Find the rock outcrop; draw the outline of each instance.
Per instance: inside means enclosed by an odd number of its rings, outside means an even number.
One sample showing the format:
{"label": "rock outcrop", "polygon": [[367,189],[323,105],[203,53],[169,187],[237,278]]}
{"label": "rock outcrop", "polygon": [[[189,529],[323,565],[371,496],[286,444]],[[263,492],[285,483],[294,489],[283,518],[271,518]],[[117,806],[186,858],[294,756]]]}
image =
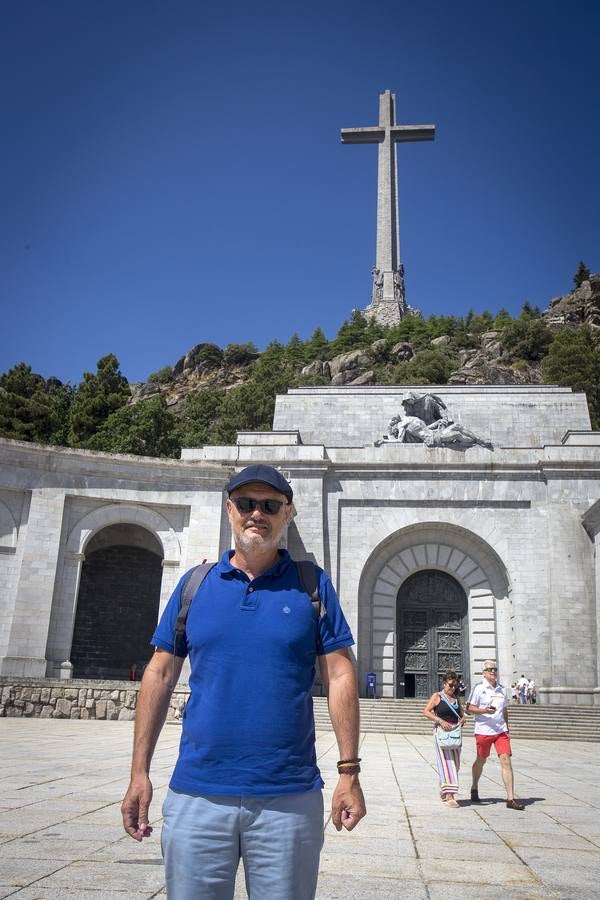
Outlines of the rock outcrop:
{"label": "rock outcrop", "polygon": [[391,356],[395,362],[408,362],[414,355],[414,350],[412,345],[408,342],[401,341],[397,343],[391,348],[390,353]]}
{"label": "rock outcrop", "polygon": [[541,383],[542,379],[540,365],[529,364],[519,361],[519,365],[502,358],[501,331],[490,331],[482,334],[480,338],[480,348],[459,351],[459,358],[461,362],[461,367],[453,372],[448,379],[448,384],[514,384]]}
{"label": "rock outcrop", "polygon": [[371,363],[371,359],[365,351],[359,349],[342,354],[335,357],[329,362],[329,366],[331,377],[331,383],[336,385],[347,384],[352,382],[366,371]]}
{"label": "rock outcrop", "polygon": [[317,376],[325,378],[327,380],[331,380],[331,375],[329,363],[321,360],[315,360],[311,363],[301,369],[301,375],[306,376]]}
{"label": "rock outcrop", "polygon": [[550,301],[549,307],[543,314],[543,318],[548,328],[555,331],[567,326],[580,325],[587,325],[593,329],[600,329],[600,273],[595,273],[590,275],[589,279],[583,281],[579,288],[566,295],[557,297]]}

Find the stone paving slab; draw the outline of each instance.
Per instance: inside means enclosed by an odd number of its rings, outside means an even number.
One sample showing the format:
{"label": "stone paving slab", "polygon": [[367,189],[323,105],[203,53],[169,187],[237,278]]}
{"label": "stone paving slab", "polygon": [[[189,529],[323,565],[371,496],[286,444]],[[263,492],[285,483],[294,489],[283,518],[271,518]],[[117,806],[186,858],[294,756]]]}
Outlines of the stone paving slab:
{"label": "stone paving slab", "polygon": [[[527,806],[523,813],[507,810],[498,761],[490,758],[480,784],[481,805],[471,804],[468,796],[474,749],[469,738],[464,748],[458,809],[447,808],[439,801],[432,742],[428,736],[369,734],[362,736],[363,780],[369,815],[352,834],[336,833],[327,812],[317,900],[422,900],[484,900],[501,896],[507,900],[586,900],[597,896],[600,883],[600,764],[596,745],[518,740],[513,742],[516,789]],[[27,719],[1,719],[0,734],[0,898],[15,897],[19,900],[116,900],[166,897],[160,848],[160,815],[181,732],[177,726],[166,726],[158,744],[153,767],[154,797],[151,813],[155,834],[141,845],[128,838],[121,829],[119,806],[128,780],[133,723]],[[335,779],[336,745],[332,732],[320,732],[317,741],[319,760],[326,782],[325,803],[328,808]],[[242,866],[236,884],[236,900],[246,899]]]}

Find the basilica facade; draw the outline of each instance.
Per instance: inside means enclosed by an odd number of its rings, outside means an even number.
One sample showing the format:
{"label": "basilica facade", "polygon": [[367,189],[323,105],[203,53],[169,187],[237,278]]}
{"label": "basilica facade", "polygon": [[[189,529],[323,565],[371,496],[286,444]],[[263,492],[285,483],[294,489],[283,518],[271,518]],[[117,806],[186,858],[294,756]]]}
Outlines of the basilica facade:
{"label": "basilica facade", "polygon": [[[236,445],[183,450],[182,460],[164,460],[71,450],[0,440],[0,676],[127,679],[133,666],[142,668],[150,653],[149,637],[178,579],[194,563],[215,559],[232,544],[224,506],[224,488],[233,472],[254,461],[278,466],[294,488],[294,516],[285,540],[293,557],[311,559],[329,571],[356,639],[355,655],[363,694],[367,673],[376,673],[378,695],[393,698],[429,696],[446,667],[458,668],[468,684],[477,681],[484,658],[497,658],[504,684],[524,673],[535,679],[540,703],[600,705],[598,664],[600,575],[600,433],[591,431],[585,396],[558,386],[344,387],[299,388],[277,398],[272,432],[239,433]],[[405,411],[404,399],[427,392],[437,398],[450,424],[447,440],[400,439],[387,425]],[[467,434],[478,436],[475,443],[459,438]]]}

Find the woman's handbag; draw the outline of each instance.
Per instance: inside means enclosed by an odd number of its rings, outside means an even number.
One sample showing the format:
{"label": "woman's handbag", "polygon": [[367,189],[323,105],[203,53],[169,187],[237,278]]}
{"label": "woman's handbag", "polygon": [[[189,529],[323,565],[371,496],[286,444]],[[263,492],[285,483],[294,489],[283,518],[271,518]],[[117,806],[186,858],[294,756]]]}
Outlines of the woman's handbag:
{"label": "woman's handbag", "polygon": [[437,738],[439,746],[446,749],[460,749],[462,745],[462,727],[458,725],[449,730],[445,730],[438,726],[437,734]]}
{"label": "woman's handbag", "polygon": [[441,726],[437,726],[437,738],[438,744],[441,748],[450,749],[460,749],[462,745],[462,727],[460,723],[461,718],[458,713],[444,696],[443,693],[440,693],[441,699],[443,699],[455,715],[457,716],[458,724],[450,730],[444,730]]}

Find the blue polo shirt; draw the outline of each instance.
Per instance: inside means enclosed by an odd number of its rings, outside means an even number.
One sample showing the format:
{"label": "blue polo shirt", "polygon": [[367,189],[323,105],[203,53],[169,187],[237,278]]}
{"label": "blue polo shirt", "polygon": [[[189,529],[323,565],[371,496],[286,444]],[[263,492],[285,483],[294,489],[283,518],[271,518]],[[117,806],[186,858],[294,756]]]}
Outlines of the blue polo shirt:
{"label": "blue polo shirt", "polygon": [[[317,621],[310,599],[300,584],[297,568],[287,551],[280,551],[276,565],[253,580],[229,563],[234,551],[229,550],[209,573],[192,602],[186,625],[186,651],[190,658],[190,696],[185,709],[179,755],[170,784],[171,789],[190,794],[215,794],[241,796],[270,796],[321,789],[323,783],[316,761],[312,695],[316,655],[326,654],[355,643],[328,575],[318,568],[319,591],[327,613]],[[180,606],[184,576],[176,587],[150,643],[173,654],[174,626]]]}

